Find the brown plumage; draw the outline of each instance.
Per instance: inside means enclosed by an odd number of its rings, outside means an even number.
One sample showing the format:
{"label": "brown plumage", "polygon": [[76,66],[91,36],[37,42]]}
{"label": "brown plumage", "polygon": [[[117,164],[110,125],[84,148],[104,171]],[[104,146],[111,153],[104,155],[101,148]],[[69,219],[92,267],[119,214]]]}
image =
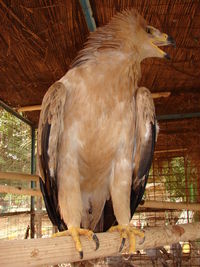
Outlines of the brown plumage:
{"label": "brown plumage", "polygon": [[[38,131],[38,151],[39,173],[42,179],[41,186],[48,213],[52,221],[60,230],[82,227],[94,230],[102,216],[106,201],[111,199],[115,217],[119,225],[127,226],[133,213],[141,200],[143,195],[153,155],[156,131],[155,112],[150,92],[144,88],[138,88],[138,81],[140,77],[140,64],[143,59],[149,57],[168,57],[168,55],[157,47],[173,43],[172,38],[147,25],[146,21],[133,9],[116,15],[107,26],[102,27],[90,34],[89,39],[84,48],[72,64],[70,70],[57,82],[50,87],[43,100]],[[105,222],[104,229],[114,222]],[[81,246],[76,248],[81,251]]]}

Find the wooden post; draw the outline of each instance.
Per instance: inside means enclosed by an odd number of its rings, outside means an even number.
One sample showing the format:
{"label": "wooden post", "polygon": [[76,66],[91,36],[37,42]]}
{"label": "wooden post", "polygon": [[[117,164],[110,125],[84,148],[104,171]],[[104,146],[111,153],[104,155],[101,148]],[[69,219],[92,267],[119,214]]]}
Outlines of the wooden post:
{"label": "wooden post", "polygon": [[[9,267],[10,266],[20,267],[52,265],[63,263],[74,262],[80,261],[79,254],[74,247],[74,243],[70,237],[56,237],[58,238],[53,238],[18,240],[10,240],[0,241],[0,260],[1,266]],[[168,245],[182,241],[194,240],[200,238],[200,223],[194,223],[190,224],[186,224],[161,227],[154,227],[145,229],[145,236],[144,241],[136,237],[136,250],[142,250],[161,246]],[[81,241],[83,246],[84,256],[83,260],[87,260],[105,257],[118,254],[121,241],[118,233],[101,233],[96,235],[98,236],[100,243],[99,249],[95,252],[95,245],[93,241],[81,237]]]}
{"label": "wooden post", "polygon": [[[35,234],[35,197],[33,196],[31,196],[31,202],[30,209],[31,213],[30,218],[30,237],[33,238],[34,238]],[[31,129],[31,135],[32,139],[31,144],[31,174],[34,174],[35,172],[35,129],[33,126]],[[32,181],[31,182],[31,189],[35,189],[36,185],[36,182]]]}
{"label": "wooden post", "polygon": [[[36,206],[37,210],[35,213],[35,217],[36,229],[36,237],[38,238],[42,237],[42,198],[37,198],[36,202]],[[38,185],[37,186],[38,188]]]}

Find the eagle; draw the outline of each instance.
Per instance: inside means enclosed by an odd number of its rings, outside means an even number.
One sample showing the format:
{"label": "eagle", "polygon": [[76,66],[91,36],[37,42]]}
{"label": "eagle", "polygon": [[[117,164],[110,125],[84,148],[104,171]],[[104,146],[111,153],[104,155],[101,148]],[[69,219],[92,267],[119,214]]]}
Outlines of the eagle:
{"label": "eagle", "polygon": [[83,251],[80,239],[81,234],[96,242],[96,250],[100,244],[95,232],[108,230],[120,232],[122,240],[120,251],[126,239],[129,238],[129,250],[132,254],[135,250],[135,235],[144,236],[143,232],[131,226],[130,221],[143,196],[152,161],[157,132],[154,103],[150,92],[147,88],[137,86],[142,72],[140,66],[142,60],[151,57],[165,58],[169,59],[169,55],[158,46],[175,45],[173,38],[151,26],[142,18],[136,10],[132,9],[116,14],[107,25],[100,27],[89,35],[84,47],[79,53],[65,75],[48,89],[43,99],[38,129],[37,151],[40,185],[47,211],[52,223],[58,227],[59,231],[55,236],[66,235],[72,236],[77,250],[82,259]]}

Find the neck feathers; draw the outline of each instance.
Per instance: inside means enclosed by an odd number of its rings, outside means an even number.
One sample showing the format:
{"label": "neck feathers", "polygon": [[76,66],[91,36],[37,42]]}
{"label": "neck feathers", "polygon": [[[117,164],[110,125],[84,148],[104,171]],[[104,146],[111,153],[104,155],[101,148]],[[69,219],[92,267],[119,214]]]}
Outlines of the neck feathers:
{"label": "neck feathers", "polygon": [[79,53],[77,57],[73,63],[72,62],[71,68],[77,67],[89,61],[97,63],[102,56],[102,54],[107,56],[108,60],[113,56],[116,60],[112,63],[116,63],[117,57],[118,55],[122,55],[127,58],[127,63],[131,62],[132,65],[134,62],[139,61],[137,47],[134,43],[135,34],[139,27],[145,27],[145,22],[143,18],[133,9],[125,12],[119,13],[113,17],[109,24],[99,28],[95,32],[91,32],[87,41],[84,47]]}

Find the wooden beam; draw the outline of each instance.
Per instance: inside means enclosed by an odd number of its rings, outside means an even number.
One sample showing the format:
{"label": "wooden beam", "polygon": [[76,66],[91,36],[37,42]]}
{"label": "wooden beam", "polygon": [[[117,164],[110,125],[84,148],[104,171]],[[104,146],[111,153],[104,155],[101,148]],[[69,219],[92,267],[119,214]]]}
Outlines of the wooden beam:
{"label": "wooden beam", "polygon": [[1,179],[6,180],[11,180],[15,181],[19,180],[30,181],[34,181],[38,182],[39,176],[37,175],[27,174],[23,173],[7,172],[0,172],[0,181]]}
{"label": "wooden beam", "polygon": [[19,212],[4,212],[0,213],[0,218],[3,217],[8,217],[17,216],[30,214],[30,211],[21,211]]}
{"label": "wooden beam", "polygon": [[39,190],[28,189],[24,189],[19,187],[18,188],[16,187],[4,185],[0,185],[0,193],[18,194],[26,195],[35,196],[41,197],[42,195],[41,191]]}
{"label": "wooden beam", "polygon": [[27,112],[41,110],[41,105],[34,105],[30,106],[26,106],[18,108],[17,109],[18,112]]}
{"label": "wooden beam", "polygon": [[183,119],[198,118],[200,117],[200,112],[195,112],[193,113],[174,114],[170,114],[160,115],[157,116],[157,120],[161,121],[164,120],[162,121],[169,120],[176,120]]}
{"label": "wooden beam", "polygon": [[[12,240],[0,241],[0,261],[2,266],[16,266],[14,267],[52,265],[64,263],[80,261],[79,254],[74,247],[74,243],[70,237],[59,237],[55,238],[32,239],[22,240]],[[161,246],[168,245],[182,241],[195,240],[200,238],[200,223],[194,223],[190,224],[186,224],[170,226],[146,228],[144,231],[146,237],[142,240],[136,236],[136,250],[142,250]],[[121,241],[120,238],[119,233],[105,233],[97,234],[100,242],[100,248],[95,252],[95,245],[93,241],[81,237],[81,241],[83,246],[84,256],[83,260],[87,260],[120,254],[118,253]]]}
{"label": "wooden beam", "polygon": [[186,148],[182,148],[178,149],[173,149],[161,150],[157,150],[154,152],[155,154],[164,153],[170,153],[179,152],[183,152],[189,150]]}
{"label": "wooden beam", "polygon": [[171,92],[154,92],[156,93],[152,93],[152,97],[153,99],[162,98],[162,97],[165,98],[169,97],[171,94]]}
{"label": "wooden beam", "polygon": [[196,211],[200,211],[200,204],[198,203],[187,203],[175,202],[171,202],[153,201],[148,200],[143,202],[145,203],[141,205],[138,207],[151,208],[167,210],[171,209],[176,210],[187,210]]}
{"label": "wooden beam", "polygon": [[[8,217],[17,216],[31,214],[31,213],[30,209],[29,211],[25,211],[13,212],[6,212],[0,213],[0,218],[3,217]],[[48,216],[46,211],[38,211],[38,209],[35,213],[36,215],[43,216]],[[39,199],[41,199],[40,197]]]}

